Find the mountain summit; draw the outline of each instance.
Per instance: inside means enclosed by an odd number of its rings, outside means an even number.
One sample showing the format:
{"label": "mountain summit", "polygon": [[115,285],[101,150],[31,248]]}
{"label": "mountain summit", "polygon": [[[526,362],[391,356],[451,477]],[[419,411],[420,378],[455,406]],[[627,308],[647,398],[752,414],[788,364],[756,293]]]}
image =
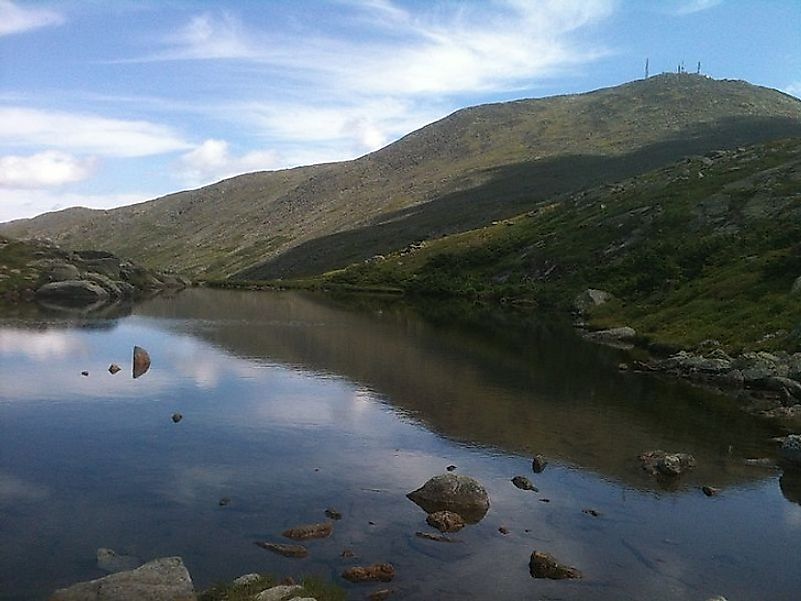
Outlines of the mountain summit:
{"label": "mountain summit", "polygon": [[691,74],[666,74],[588,93],[485,105],[463,109],[408,135],[382,149],[355,160],[238,176],[212,185],[113,210],[71,209],[2,225],[3,232],[16,237],[45,236],[68,248],[103,248],[159,269],[172,269],[195,277],[258,279],[302,276],[326,271],[405,247],[411,243],[469,229],[527,211],[549,197],[627,178],[687,156],[801,134],[801,101],[791,96],[741,81],[717,80]]}

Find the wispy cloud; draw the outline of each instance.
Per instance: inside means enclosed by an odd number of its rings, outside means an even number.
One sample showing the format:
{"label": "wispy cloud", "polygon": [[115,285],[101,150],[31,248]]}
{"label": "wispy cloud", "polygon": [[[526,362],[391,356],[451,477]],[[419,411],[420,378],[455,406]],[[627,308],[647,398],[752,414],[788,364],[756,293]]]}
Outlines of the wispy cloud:
{"label": "wispy cloud", "polygon": [[0,144],[23,147],[34,147],[39,146],[72,150],[105,156],[128,157],[147,156],[185,149],[191,146],[169,127],[144,121],[113,119],[94,115],[33,109],[21,107],[0,107]]}
{"label": "wispy cloud", "polygon": [[198,146],[180,157],[178,164],[178,172],[182,180],[188,185],[196,186],[212,182],[246,172],[275,169],[282,166],[278,155],[275,151],[252,151],[239,156],[231,155],[227,141],[215,139],[208,139]]}
{"label": "wispy cloud", "polygon": [[681,16],[688,15],[704,11],[715,7],[722,4],[723,0],[680,0],[670,5],[669,11],[673,14]]}
{"label": "wispy cloud", "polygon": [[22,7],[9,0],[0,0],[0,36],[10,35],[44,27],[58,25],[65,21],[64,16],[55,11],[48,9],[32,7]]}
{"label": "wispy cloud", "polygon": [[42,188],[55,187],[87,179],[93,172],[97,162],[95,157],[81,158],[59,151],[50,150],[28,156],[22,156],[12,155],[0,157],[0,187],[21,188]]}

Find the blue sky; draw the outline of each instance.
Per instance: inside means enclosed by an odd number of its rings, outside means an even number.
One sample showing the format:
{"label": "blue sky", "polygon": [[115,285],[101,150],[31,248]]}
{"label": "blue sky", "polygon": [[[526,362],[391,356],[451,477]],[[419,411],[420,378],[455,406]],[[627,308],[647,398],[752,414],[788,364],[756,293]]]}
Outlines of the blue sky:
{"label": "blue sky", "polygon": [[645,58],[650,58],[650,74],[674,70],[681,60],[691,72],[701,60],[702,72],[716,78],[743,79],[801,96],[801,3],[797,0],[294,0],[278,1],[124,0],[40,1],[0,0],[0,222],[76,205],[109,208],[199,186],[240,173],[354,158],[376,149],[463,106],[520,98],[588,91],[642,77]]}

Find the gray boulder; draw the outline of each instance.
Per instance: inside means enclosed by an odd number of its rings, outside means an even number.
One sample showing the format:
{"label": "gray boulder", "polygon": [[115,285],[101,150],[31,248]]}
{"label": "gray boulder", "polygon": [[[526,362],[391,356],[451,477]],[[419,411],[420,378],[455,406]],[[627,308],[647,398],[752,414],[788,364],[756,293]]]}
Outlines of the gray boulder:
{"label": "gray boulder", "polygon": [[38,299],[46,300],[68,304],[87,305],[100,301],[104,301],[109,298],[109,294],[104,288],[93,282],[85,280],[66,280],[62,281],[49,283],[42,286],[35,292]]}
{"label": "gray boulder", "polygon": [[789,365],[781,360],[777,355],[762,351],[760,352],[750,352],[744,353],[736,360],[736,365],[741,371],[746,383],[759,381],[772,377],[787,377],[789,373]]}
{"label": "gray boulder", "polygon": [[267,589],[261,592],[255,597],[256,601],[282,601],[291,597],[295,597],[297,593],[303,593],[303,588],[299,585],[279,585]]}
{"label": "gray boulder", "polygon": [[48,281],[55,282],[69,280],[76,280],[80,279],[80,272],[77,266],[67,263],[58,264],[52,265],[45,275]]}
{"label": "gray boulder", "polygon": [[180,557],[157,558],[134,570],[116,573],[97,580],[79,583],[67,588],[58,590],[50,597],[50,601],[197,601],[191,578]]}
{"label": "gray boulder", "polygon": [[449,473],[432,477],[420,488],[407,494],[407,497],[429,514],[445,510],[457,513],[463,517],[466,523],[474,524],[480,521],[486,514],[489,508],[489,499],[486,489],[476,480],[467,476]]}
{"label": "gray boulder", "polygon": [[589,311],[593,308],[605,304],[614,298],[612,294],[603,290],[588,288],[574,298],[574,307],[577,313],[583,314]]}

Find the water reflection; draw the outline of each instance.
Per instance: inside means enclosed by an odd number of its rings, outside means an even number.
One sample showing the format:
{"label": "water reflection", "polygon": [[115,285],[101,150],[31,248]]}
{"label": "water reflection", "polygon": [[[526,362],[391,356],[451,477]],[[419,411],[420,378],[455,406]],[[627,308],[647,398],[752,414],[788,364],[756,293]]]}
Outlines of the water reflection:
{"label": "water reflection", "polygon": [[[157,299],[138,307],[138,314],[179,319],[174,328],[189,331],[240,357],[283,364],[327,374],[343,375],[379,394],[383,399],[437,431],[462,443],[487,445],[522,454],[539,453],[592,470],[641,488],[656,488],[658,483],[639,470],[636,458],[642,451],[659,448],[694,453],[699,467],[679,484],[683,486],[706,484],[728,485],[762,476],[742,460],[772,453],[771,429],[738,411],[729,401],[680,383],[636,374],[622,374],[617,368],[620,352],[585,343],[566,325],[494,312],[467,318],[465,310],[459,313],[461,324],[450,314],[425,322],[401,304],[353,308],[325,298],[292,294],[209,293],[195,289],[171,300]],[[225,328],[205,328],[202,324],[224,314]]]}
{"label": "water reflection", "polygon": [[[101,546],[145,559],[174,554],[183,556],[199,588],[255,570],[287,575],[314,574],[341,582],[343,548],[354,549],[358,562],[391,561],[399,574],[392,586],[401,600],[558,598],[572,600],[706,599],[718,593],[737,600],[793,599],[801,585],[801,508],[793,502],[793,475],[741,467],[740,458],[772,453],[764,441],[774,433],[733,410],[729,403],[677,384],[617,372],[618,352],[583,344],[558,324],[509,320],[503,315],[433,315],[427,320],[399,305],[348,306],[315,297],[193,290],[172,299],[152,299],[125,319],[101,320],[105,327],[78,327],[57,318],[0,320],[0,600],[42,600],[56,586],[100,576],[94,552]],[[486,519],[456,534],[464,543],[446,546],[414,537],[414,532],[426,529],[424,513],[404,496],[450,464],[482,481],[492,501]],[[654,446],[695,452],[700,465],[677,492],[664,492],[637,468],[636,453]],[[301,561],[271,555],[253,545],[254,540],[276,540],[284,528],[321,520],[330,505],[344,513],[330,538],[310,543],[310,557]],[[587,579],[575,583],[533,581],[526,562],[535,547],[582,569]],[[115,377],[105,370],[110,362],[129,365],[134,344],[149,350],[153,364],[145,377],[133,380],[126,369]],[[530,452],[547,454],[552,462],[542,474],[530,473]],[[517,490],[509,480],[518,473],[530,476],[542,493]],[[721,495],[709,500],[694,487],[701,482],[723,487]],[[346,585],[352,599],[362,599],[370,589]],[[588,507],[600,511],[599,518],[581,512]],[[178,424],[169,418],[176,411],[185,416]]]}

